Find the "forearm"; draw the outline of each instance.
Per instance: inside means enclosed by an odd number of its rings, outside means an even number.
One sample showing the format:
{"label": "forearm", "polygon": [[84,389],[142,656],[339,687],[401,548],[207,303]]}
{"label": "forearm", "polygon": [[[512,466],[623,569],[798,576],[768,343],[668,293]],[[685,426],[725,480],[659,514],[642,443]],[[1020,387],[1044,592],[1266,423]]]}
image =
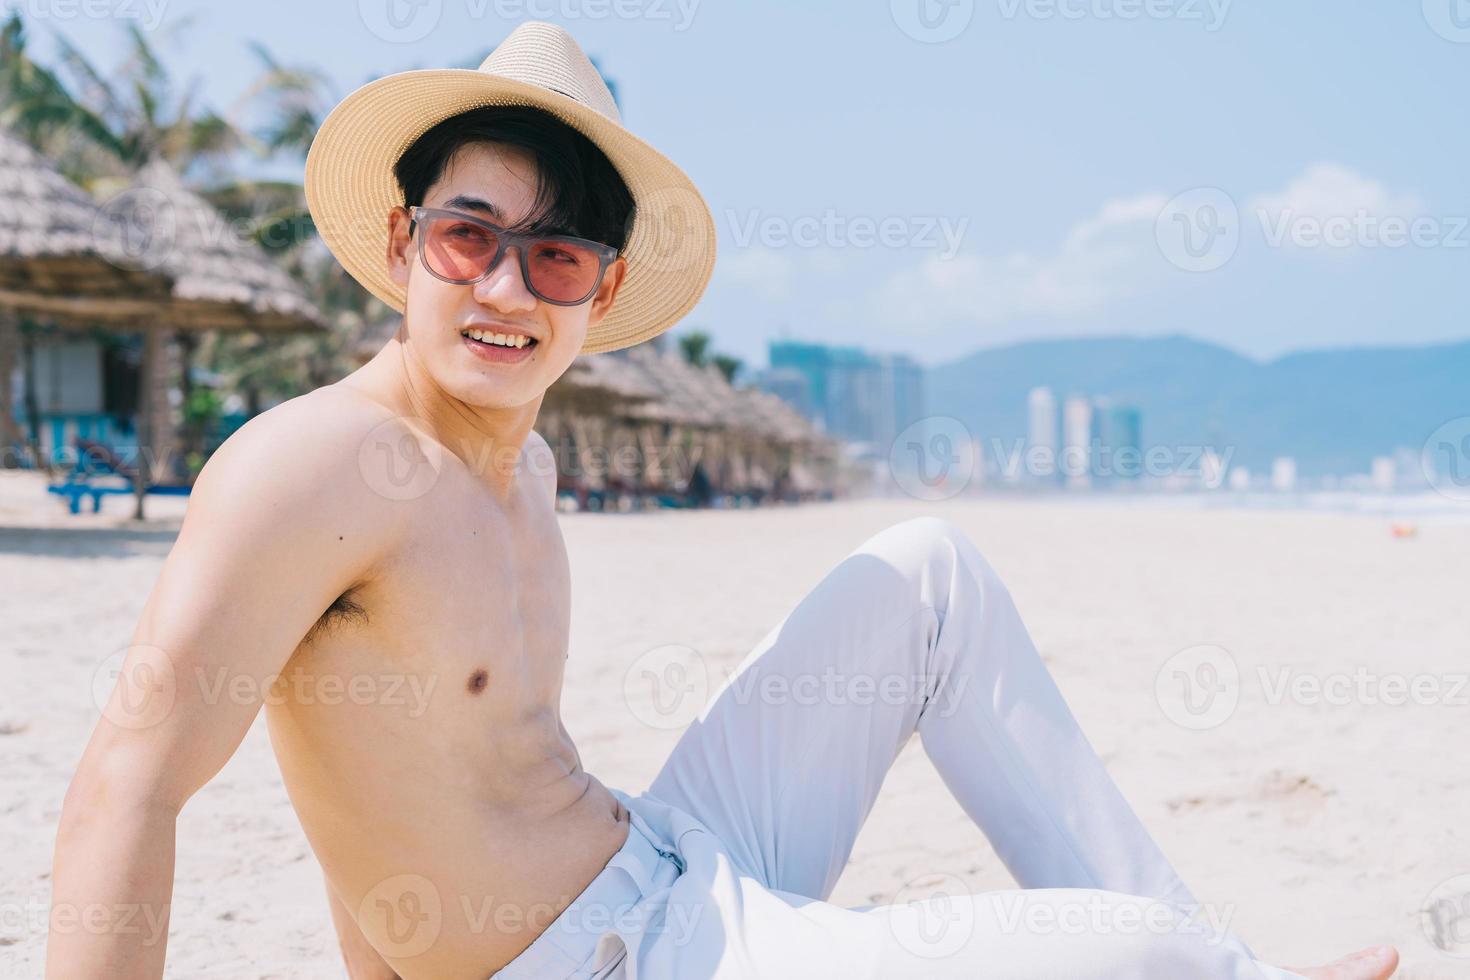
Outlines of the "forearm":
{"label": "forearm", "polygon": [[49,980],[91,980],[104,975],[112,980],[157,980],[163,973],[174,870],[176,811],[168,807],[112,802],[69,793],[62,812],[53,864],[53,890],[45,977]]}

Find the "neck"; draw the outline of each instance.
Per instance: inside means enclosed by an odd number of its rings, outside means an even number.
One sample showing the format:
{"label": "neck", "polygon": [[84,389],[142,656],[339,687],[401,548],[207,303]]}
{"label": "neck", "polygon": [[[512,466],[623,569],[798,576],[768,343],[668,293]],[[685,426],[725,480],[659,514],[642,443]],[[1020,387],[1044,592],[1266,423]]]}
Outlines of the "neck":
{"label": "neck", "polygon": [[500,500],[509,500],[525,470],[521,467],[522,449],[534,425],[545,393],[520,406],[489,407],[467,404],[439,386],[403,343],[401,330],[370,363],[382,366],[378,373],[389,401],[400,415],[414,418]]}

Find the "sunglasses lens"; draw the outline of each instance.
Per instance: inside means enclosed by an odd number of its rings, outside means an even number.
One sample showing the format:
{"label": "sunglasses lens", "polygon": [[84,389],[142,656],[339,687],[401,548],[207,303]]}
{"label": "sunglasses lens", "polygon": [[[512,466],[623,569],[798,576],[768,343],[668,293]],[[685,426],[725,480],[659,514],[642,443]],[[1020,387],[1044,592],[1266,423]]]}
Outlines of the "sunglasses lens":
{"label": "sunglasses lens", "polygon": [[474,281],[486,271],[499,246],[499,240],[495,232],[472,222],[435,216],[425,221],[423,245],[425,259],[433,272],[446,279],[464,282]]}
{"label": "sunglasses lens", "polygon": [[601,267],[600,257],[591,249],[568,241],[551,239],[534,242],[527,247],[527,259],[532,289],[551,302],[572,303],[583,301],[596,284]]}

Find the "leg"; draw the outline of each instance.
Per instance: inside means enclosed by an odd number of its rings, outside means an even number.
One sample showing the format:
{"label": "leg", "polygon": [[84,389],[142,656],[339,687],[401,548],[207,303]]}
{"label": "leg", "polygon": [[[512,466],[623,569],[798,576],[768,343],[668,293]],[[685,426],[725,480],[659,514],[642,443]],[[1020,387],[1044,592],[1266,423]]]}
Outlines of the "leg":
{"label": "leg", "polygon": [[1192,898],[1107,774],[1061,697],[998,577],[970,541],[947,521],[921,517],[886,528],[850,553],[755,648],[676,747],[649,793],[691,813],[715,831],[744,869],[771,888],[819,898],[829,895],[894,757],[916,729],[946,783],[1023,888],[1091,888],[1191,903]]}

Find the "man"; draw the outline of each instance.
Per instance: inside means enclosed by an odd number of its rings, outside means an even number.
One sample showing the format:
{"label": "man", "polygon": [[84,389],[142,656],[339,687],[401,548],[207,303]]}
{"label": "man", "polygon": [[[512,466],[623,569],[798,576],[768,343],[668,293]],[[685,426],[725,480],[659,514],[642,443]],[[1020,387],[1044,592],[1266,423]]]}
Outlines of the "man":
{"label": "man", "polygon": [[[648,793],[633,798],[586,773],[558,716],[570,603],[567,559],[554,516],[555,477],[548,446],[531,430],[545,391],[577,355],[635,344],[668,328],[699,299],[714,262],[713,221],[687,176],[621,127],[606,85],[560,28],[523,24],[475,71],[408,72],[367,84],[325,120],[307,161],[307,197],[324,239],[349,272],[405,315],[399,333],[359,372],[252,419],[209,462],[132,641],[121,675],[67,795],[55,853],[54,906],[167,911],[178,810],[228,759],[263,703],[286,787],[321,866],[350,975],[418,980],[559,977],[1292,977],[1256,962],[1240,941],[1201,919],[1189,894],[1121,797],[1062,702],[996,575],[965,537],[937,518],[906,521],[861,544],[772,630],[684,737]],[[825,903],[894,755],[915,730],[958,798],[1026,890],[870,909],[847,910]],[[106,922],[51,932],[48,977],[158,978],[165,944]],[[1391,974],[1395,954],[1381,949],[1304,976],[1369,980]],[[797,686],[836,676],[888,693],[880,699],[848,696],[858,685],[815,687],[816,699],[771,695],[769,678]],[[390,696],[405,684],[423,698]]]}

